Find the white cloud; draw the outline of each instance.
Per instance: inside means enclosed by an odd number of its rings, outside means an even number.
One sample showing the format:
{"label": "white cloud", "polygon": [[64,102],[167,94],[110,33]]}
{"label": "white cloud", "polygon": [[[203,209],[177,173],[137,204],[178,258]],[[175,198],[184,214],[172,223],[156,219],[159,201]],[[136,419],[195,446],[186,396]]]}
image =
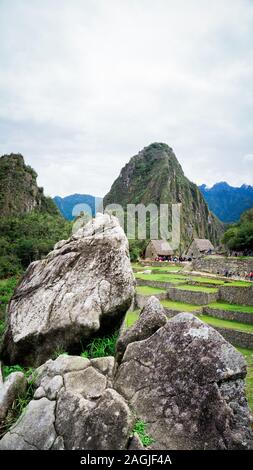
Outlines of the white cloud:
{"label": "white cloud", "polygon": [[249,0],[202,0],[162,0],[137,2],[132,0],[45,0],[0,0],[0,100],[0,154],[20,151],[39,174],[39,182],[50,195],[78,192],[104,195],[124,164],[143,147],[154,141],[164,141],[173,147],[187,176],[195,182],[211,184],[224,179],[233,184],[252,183],[251,159],[243,158],[253,152],[253,96],[252,92],[253,72],[253,3]]}

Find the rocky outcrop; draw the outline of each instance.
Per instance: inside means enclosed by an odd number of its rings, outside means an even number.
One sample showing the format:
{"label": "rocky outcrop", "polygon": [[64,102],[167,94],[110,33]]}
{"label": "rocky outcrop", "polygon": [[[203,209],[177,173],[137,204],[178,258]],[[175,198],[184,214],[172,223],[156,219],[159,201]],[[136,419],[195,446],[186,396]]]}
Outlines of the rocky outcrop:
{"label": "rocky outcrop", "polygon": [[169,321],[148,338],[128,344],[121,363],[117,371],[114,386],[117,391],[124,396],[139,417],[148,424],[148,431],[154,440],[152,447],[156,449],[244,449],[253,448],[253,434],[250,428],[251,417],[245,396],[244,383],[246,372],[246,365],[243,357],[213,329],[189,313],[181,313]]}
{"label": "rocky outcrop", "polygon": [[127,239],[116,218],[107,214],[98,216],[81,229],[68,240],[59,242],[44,260],[35,262],[30,265],[9,304],[7,330],[3,340],[2,357],[5,363],[22,363],[26,365],[39,365],[49,358],[59,348],[64,350],[75,351],[81,341],[89,338],[96,333],[114,330],[120,322],[131,303],[134,293],[134,280],[129,258]]}
{"label": "rocky outcrop", "polygon": [[127,448],[129,438],[133,424],[133,417],[125,400],[118,392],[111,388],[112,375],[114,364],[114,358],[110,357],[89,360],[81,357],[61,355],[55,361],[50,360],[35,371],[36,380],[34,398],[29,404],[27,408],[15,425],[7,432],[0,442],[0,450],[20,449],[27,450],[37,449],[44,450],[55,449],[110,450]]}

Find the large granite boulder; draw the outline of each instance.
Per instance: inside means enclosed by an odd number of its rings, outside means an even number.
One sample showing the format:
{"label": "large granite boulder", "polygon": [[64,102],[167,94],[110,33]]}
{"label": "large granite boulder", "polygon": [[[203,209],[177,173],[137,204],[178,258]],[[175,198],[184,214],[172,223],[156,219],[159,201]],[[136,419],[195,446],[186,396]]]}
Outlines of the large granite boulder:
{"label": "large granite boulder", "polygon": [[76,356],[66,356],[62,355],[55,360],[49,360],[35,371],[35,391],[33,399],[28,405],[26,409],[18,420],[0,441],[0,450],[20,449],[27,450],[38,449],[42,450],[57,449],[77,449],[88,450],[99,449],[103,450],[126,449],[129,441],[134,419],[126,401],[118,392],[111,388],[114,365],[114,357],[107,357],[90,360]]}
{"label": "large granite boulder", "polygon": [[148,338],[128,344],[116,374],[114,387],[128,402],[139,418],[147,423],[147,431],[154,440],[152,447],[156,449],[253,449],[253,435],[251,427],[251,416],[245,396],[244,380],[246,373],[246,366],[243,356],[216,331],[191,314],[181,313],[170,320]]}
{"label": "large granite boulder", "polygon": [[39,365],[46,361],[58,349],[74,352],[81,340],[85,340],[98,332],[102,334],[115,328],[120,322],[131,303],[134,293],[134,280],[129,257],[127,239],[116,218],[107,214],[100,214],[77,232],[69,240],[59,242],[44,260],[35,262],[30,265],[9,304],[7,330],[4,337],[1,355],[5,363],[17,363],[27,365]]}

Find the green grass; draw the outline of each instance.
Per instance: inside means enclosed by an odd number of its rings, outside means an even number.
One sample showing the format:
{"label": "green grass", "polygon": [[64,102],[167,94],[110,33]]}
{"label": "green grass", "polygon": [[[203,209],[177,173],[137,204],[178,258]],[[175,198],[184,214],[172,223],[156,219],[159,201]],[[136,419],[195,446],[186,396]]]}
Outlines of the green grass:
{"label": "green grass", "polygon": [[54,360],[58,358],[59,356],[64,355],[68,355],[68,351],[67,353],[64,348],[60,347],[58,348],[57,348],[55,352],[52,355],[52,359]]}
{"label": "green grass", "polygon": [[246,386],[246,393],[249,406],[250,407],[252,412],[253,412],[253,350],[237,347],[236,349],[244,356],[247,363],[247,367]]}
{"label": "green grass", "polygon": [[118,337],[118,331],[115,332],[115,333],[109,336],[101,337],[97,337],[92,340],[85,348],[81,353],[81,356],[87,358],[96,358],[108,356],[114,356],[115,354],[116,348],[116,344]]}
{"label": "green grass", "polygon": [[184,290],[192,291],[195,292],[199,292],[214,293],[218,292],[218,289],[213,287],[207,287],[191,285],[186,285],[185,284],[178,286],[177,289]]}
{"label": "green grass", "polygon": [[188,312],[197,311],[202,309],[202,306],[200,306],[192,304],[176,301],[167,300],[163,300],[162,299],[161,304],[166,308],[177,310],[181,312]]}
{"label": "green grass", "polygon": [[135,422],[134,428],[133,426],[132,434],[136,433],[138,435],[143,446],[146,447],[150,445],[156,441],[153,438],[147,434],[146,429],[147,423],[139,419]]}
{"label": "green grass", "polygon": [[183,282],[187,281],[187,279],[186,277],[179,274],[177,275],[176,273],[175,275],[171,274],[150,274],[136,273],[135,277],[138,279],[140,279],[150,281],[155,281],[172,283]]}
{"label": "green grass", "polygon": [[203,321],[211,325],[212,326],[216,326],[222,328],[232,329],[249,333],[253,333],[253,325],[249,324],[245,324],[240,322],[229,320],[224,320],[220,319],[207,315],[199,315],[199,318]]}
{"label": "green grass", "polygon": [[34,368],[28,367],[23,367],[19,365],[14,365],[10,366],[3,366],[3,376],[5,380],[8,376],[9,375],[14,372],[20,372],[24,373],[24,374],[27,379],[34,374]]}
{"label": "green grass", "polygon": [[248,306],[233,304],[224,303],[220,302],[216,302],[209,304],[208,307],[216,309],[219,309],[229,311],[245,313],[252,313],[253,315],[253,306]]}
{"label": "green grass", "polygon": [[174,273],[182,271],[180,267],[168,265],[167,267],[163,266],[164,267],[153,267],[149,268],[155,273],[157,272],[158,273],[174,272]]}
{"label": "green grass", "polygon": [[219,286],[220,285],[224,285],[224,281],[222,280],[214,279],[206,277],[196,276],[189,276],[188,279],[190,281],[201,283],[210,284]]}
{"label": "green grass", "polygon": [[138,310],[132,311],[128,311],[125,318],[125,324],[126,328],[128,328],[132,326],[138,319],[139,317],[140,309]]}
{"label": "green grass", "polygon": [[223,285],[229,286],[236,287],[251,287],[249,286],[253,284],[253,283],[246,281],[241,281],[237,280],[239,281],[233,281],[227,282]]}
{"label": "green grass", "polygon": [[147,286],[138,286],[136,287],[136,291],[138,294],[145,295],[153,295],[162,293],[166,293],[166,290],[160,288]]}

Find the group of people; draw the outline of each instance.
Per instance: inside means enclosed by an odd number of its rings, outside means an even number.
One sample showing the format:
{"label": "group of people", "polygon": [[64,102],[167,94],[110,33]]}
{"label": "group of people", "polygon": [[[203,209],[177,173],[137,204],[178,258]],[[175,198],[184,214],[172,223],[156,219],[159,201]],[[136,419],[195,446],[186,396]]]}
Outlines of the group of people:
{"label": "group of people", "polygon": [[[240,272],[233,272],[226,270],[222,273],[225,277],[232,278],[239,278],[237,279],[245,278],[245,280],[248,280],[253,281],[253,271],[248,272],[250,273],[245,272],[243,276]],[[217,272],[217,274],[222,274],[219,272]]]}
{"label": "group of people", "polygon": [[155,260],[155,261],[162,262],[178,262],[191,261],[191,259],[188,259],[184,257],[180,256],[179,257],[175,256],[165,256],[159,255]]}

